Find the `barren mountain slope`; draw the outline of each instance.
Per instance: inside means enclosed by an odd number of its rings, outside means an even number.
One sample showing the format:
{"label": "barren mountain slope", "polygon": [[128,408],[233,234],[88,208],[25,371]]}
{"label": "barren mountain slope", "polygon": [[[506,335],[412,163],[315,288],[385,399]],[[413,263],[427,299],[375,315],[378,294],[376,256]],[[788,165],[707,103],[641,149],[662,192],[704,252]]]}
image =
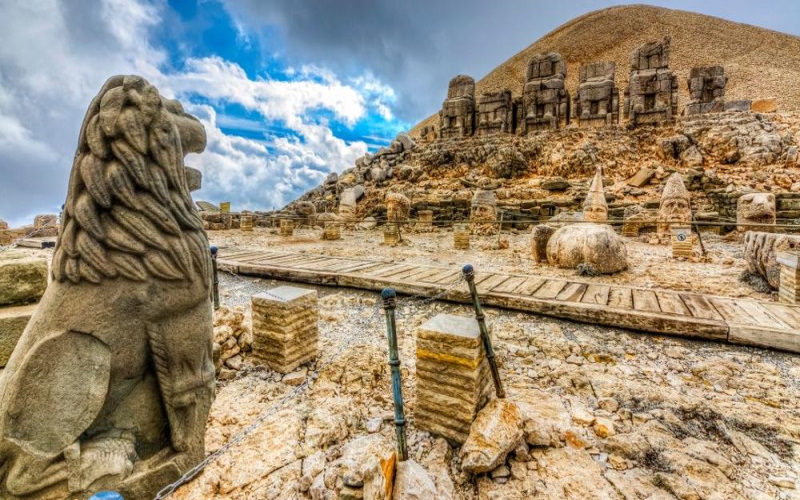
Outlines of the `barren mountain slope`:
{"label": "barren mountain slope", "polygon": [[[683,110],[688,94],[686,80],[692,66],[723,65],[729,78],[726,94],[728,100],[774,97],[778,100],[779,111],[800,111],[800,37],[696,13],[643,5],[613,7],[588,13],[557,28],[501,64],[477,83],[476,95],[508,88],[515,96],[521,94],[527,62],[534,53],[556,51],[563,55],[568,65],[567,87],[572,95],[576,91],[579,64],[610,59],[616,63],[618,88],[623,89],[627,86],[629,74],[629,56],[634,49],[648,41],[661,39],[666,35],[672,36],[670,66],[678,76],[680,85],[679,110]],[[437,124],[435,113],[417,125],[412,132],[417,132],[421,126]],[[445,98],[447,81],[442,81],[440,93]]]}

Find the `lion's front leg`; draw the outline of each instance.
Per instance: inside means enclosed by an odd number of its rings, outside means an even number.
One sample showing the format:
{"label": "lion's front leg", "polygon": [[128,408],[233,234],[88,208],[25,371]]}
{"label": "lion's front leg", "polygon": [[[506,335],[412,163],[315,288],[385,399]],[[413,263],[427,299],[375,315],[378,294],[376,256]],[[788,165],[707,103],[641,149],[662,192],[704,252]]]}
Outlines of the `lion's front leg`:
{"label": "lion's front leg", "polygon": [[205,426],[215,390],[215,375],[212,357],[212,311],[210,302],[206,300],[183,314],[168,318],[148,326],[148,335],[155,368],[168,419],[172,446],[178,451],[187,453],[192,460],[201,460],[204,455]]}

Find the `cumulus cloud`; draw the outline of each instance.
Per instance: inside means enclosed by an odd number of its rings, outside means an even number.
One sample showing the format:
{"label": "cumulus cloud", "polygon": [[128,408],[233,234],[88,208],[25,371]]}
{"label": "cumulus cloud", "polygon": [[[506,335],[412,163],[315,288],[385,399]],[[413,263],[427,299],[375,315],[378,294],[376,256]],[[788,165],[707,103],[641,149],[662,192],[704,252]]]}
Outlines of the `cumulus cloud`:
{"label": "cumulus cloud", "polygon": [[[137,73],[147,78],[165,94],[180,98],[205,124],[209,139],[206,153],[188,158],[186,163],[204,170],[203,190],[197,196],[216,201],[231,200],[237,208],[264,209],[278,208],[323,180],[328,173],[344,170],[368,150],[364,141],[346,141],[334,135],[331,121],[350,128],[371,115],[391,120],[395,91],[368,72],[343,79],[321,65],[298,65],[298,69],[272,79],[268,74],[250,77],[238,63],[215,56],[189,58],[173,67],[167,51],[153,34],[161,27],[167,5],[156,0],[43,0],[35,2],[20,0],[4,6],[0,27],[5,36],[0,48],[0,216],[14,225],[28,224],[36,213],[57,212],[64,198],[78,133],[86,106],[110,74]],[[217,110],[236,104],[250,113],[250,117],[219,115]],[[251,43],[246,24],[236,23],[236,39],[241,43]],[[224,128],[250,131],[248,138],[222,133]]]}

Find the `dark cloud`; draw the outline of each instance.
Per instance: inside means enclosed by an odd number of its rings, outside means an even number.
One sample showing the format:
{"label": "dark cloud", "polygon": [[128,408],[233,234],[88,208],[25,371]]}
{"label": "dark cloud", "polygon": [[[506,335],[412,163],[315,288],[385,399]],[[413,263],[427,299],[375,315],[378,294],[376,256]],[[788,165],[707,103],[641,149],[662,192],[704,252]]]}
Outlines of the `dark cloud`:
{"label": "dark cloud", "polygon": [[[257,31],[264,25],[277,26],[285,42],[287,55],[328,67],[338,73],[359,72],[366,67],[398,92],[397,112],[401,118],[412,123],[436,111],[445,95],[447,80],[456,74],[465,73],[479,79],[500,63],[567,21],[590,11],[628,2],[611,2],[600,0],[559,1],[525,0],[505,0],[494,2],[478,0],[225,0],[231,12],[245,27]],[[789,0],[771,2],[768,10],[748,0],[710,0],[706,1],[674,0],[653,3],[666,7],[695,11],[788,32],[800,33],[800,2]],[[265,45],[274,51],[274,40],[264,40]]]}

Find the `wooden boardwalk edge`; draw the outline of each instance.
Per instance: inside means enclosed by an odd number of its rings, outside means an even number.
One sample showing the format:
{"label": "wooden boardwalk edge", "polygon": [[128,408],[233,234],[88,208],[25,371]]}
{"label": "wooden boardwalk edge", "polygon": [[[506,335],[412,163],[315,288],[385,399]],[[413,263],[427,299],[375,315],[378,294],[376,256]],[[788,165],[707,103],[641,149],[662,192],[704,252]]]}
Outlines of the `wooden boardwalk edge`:
{"label": "wooden boardwalk edge", "polygon": [[[508,288],[499,287],[503,292],[486,291],[479,286],[479,295],[485,305],[538,314],[585,323],[622,328],[634,331],[727,342],[733,344],[761,347],[800,353],[800,330],[795,328],[779,329],[750,324],[742,324],[726,319],[714,310],[707,317],[695,317],[670,314],[643,309],[622,308],[582,301],[578,299],[573,301],[557,300],[546,294],[541,297],[504,293]],[[305,269],[301,267],[292,267],[291,263],[274,263],[238,262],[235,257],[221,256],[218,261],[220,267],[238,274],[319,285],[336,286],[375,291],[391,286],[400,294],[430,296],[440,293],[457,280],[458,273],[453,269],[454,278],[435,283],[414,281],[417,276],[423,278],[427,273],[408,272],[399,264],[394,272],[390,270],[387,274],[401,276],[396,282],[391,276],[380,276],[369,273],[361,274],[358,267],[352,271],[337,272],[326,269]],[[443,296],[443,300],[464,304],[471,302],[466,286],[463,283]],[[670,290],[653,290],[656,294],[677,293]],[[357,259],[343,258],[339,260],[357,263]],[[427,268],[435,270],[435,266],[417,266],[421,269]],[[447,269],[441,267],[442,275],[447,275]],[[704,296],[694,295],[698,299],[704,302]],[[510,280],[520,275],[508,275]],[[408,276],[411,280],[403,280],[402,276]]]}

